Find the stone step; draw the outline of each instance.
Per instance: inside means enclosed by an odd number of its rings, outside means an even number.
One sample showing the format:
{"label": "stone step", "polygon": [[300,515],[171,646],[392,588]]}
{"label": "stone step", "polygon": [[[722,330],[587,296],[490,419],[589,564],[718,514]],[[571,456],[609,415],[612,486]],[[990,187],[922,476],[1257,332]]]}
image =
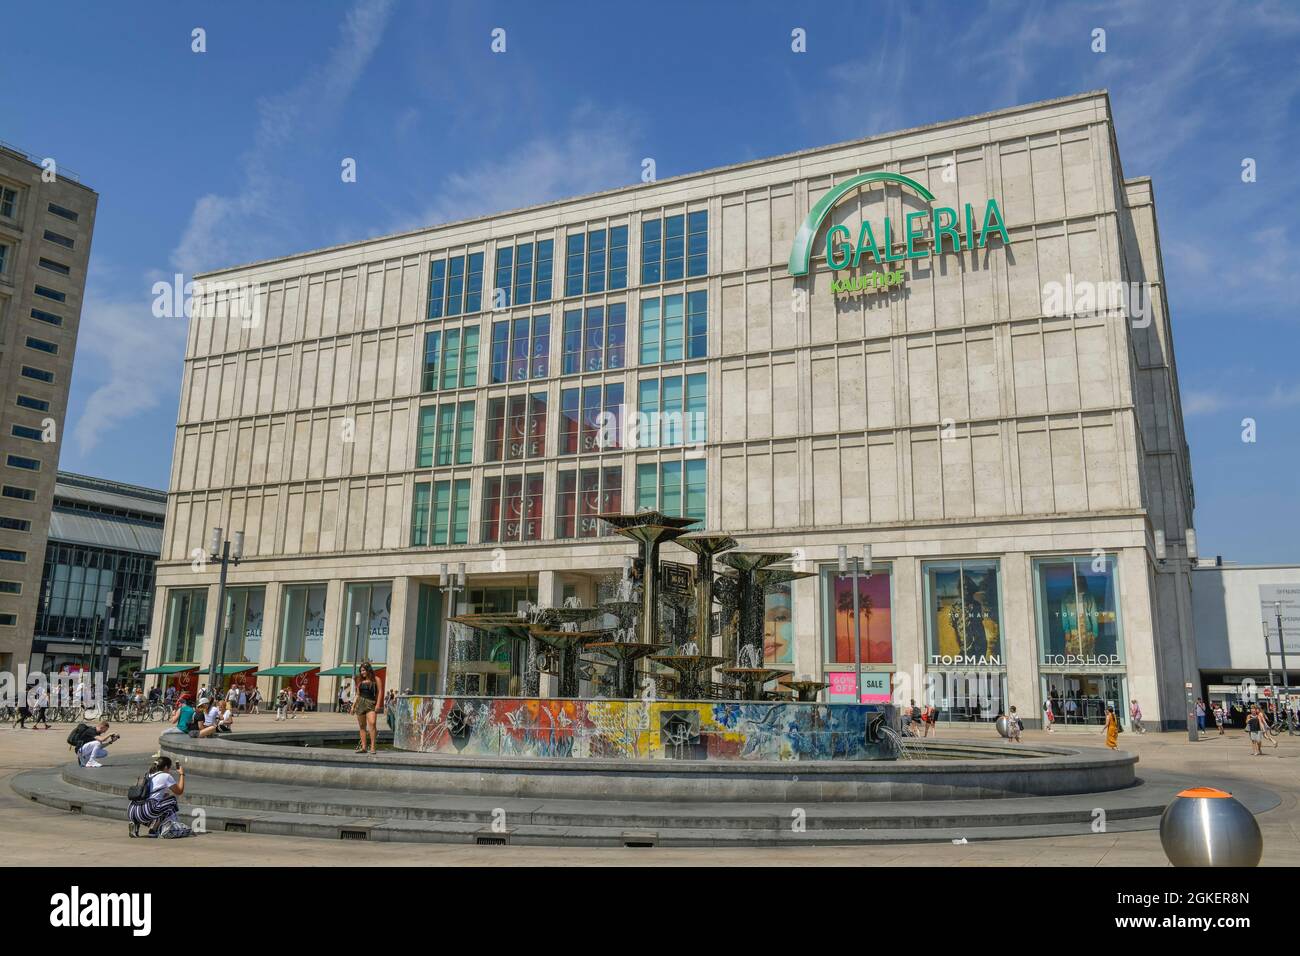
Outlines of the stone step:
{"label": "stone step", "polygon": [[[780,826],[750,828],[691,826],[628,827],[593,817],[587,825],[567,825],[512,821],[508,811],[503,829],[495,831],[486,818],[482,821],[389,819],[377,816],[351,816],[206,806],[206,830],[386,842],[472,843],[521,845],[628,846],[765,846],[836,845],[995,840],[1018,838],[1087,835],[1091,826],[1074,822],[1004,823],[981,826],[908,828],[901,820],[891,827],[858,828],[846,825],[796,832],[784,820]],[[59,768],[26,772],[13,778],[13,789],[22,796],[51,807],[126,824],[126,798],[101,789],[84,789],[68,782]],[[1109,833],[1149,828],[1154,824],[1147,818],[1113,820],[1106,829]],[[188,820],[191,807],[183,804],[182,813]]]}

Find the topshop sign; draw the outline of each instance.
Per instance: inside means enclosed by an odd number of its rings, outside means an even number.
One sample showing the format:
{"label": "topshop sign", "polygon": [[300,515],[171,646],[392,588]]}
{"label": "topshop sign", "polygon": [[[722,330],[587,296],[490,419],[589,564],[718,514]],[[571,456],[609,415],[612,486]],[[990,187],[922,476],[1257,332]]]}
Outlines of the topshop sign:
{"label": "topshop sign", "polygon": [[[988,198],[982,217],[977,217],[973,204],[965,204],[961,212],[949,206],[933,206],[936,197],[922,184],[901,174],[879,171],[854,176],[827,192],[813,207],[795,235],[787,270],[792,277],[806,276],[809,271],[815,239],[828,213],[840,200],[861,187],[875,182],[896,184],[916,194],[933,208],[905,214],[902,227],[886,216],[878,233],[871,222],[864,218],[855,240],[848,226],[839,223],[826,230],[824,250],[826,261],[833,272],[855,272],[834,278],[831,292],[841,296],[855,296],[900,288],[905,279],[905,272],[894,264],[930,256],[985,248],[991,235],[997,235],[1003,244],[1011,243],[997,199]],[[872,263],[884,267],[884,271],[856,271]]]}

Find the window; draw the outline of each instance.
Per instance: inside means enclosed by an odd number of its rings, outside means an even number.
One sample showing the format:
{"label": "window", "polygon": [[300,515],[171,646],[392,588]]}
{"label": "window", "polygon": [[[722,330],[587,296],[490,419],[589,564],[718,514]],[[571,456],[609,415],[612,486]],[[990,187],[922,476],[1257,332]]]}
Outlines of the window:
{"label": "window", "polygon": [[40,285],[35,285],[34,290],[35,294],[59,302],[66,302],[66,294]]}
{"label": "window", "polygon": [[541,536],[541,527],[543,516],[543,475],[537,474],[485,477],[483,487],[482,542],[490,542],[538,540]]}
{"label": "window", "polygon": [[581,295],[584,290],[589,294],[625,289],[627,284],[627,225],[566,236],[565,296]]}
{"label": "window", "polygon": [[420,407],[417,443],[417,467],[425,468],[455,464],[469,464],[472,460],[472,448],[474,413],[474,402],[464,402],[457,404],[448,403],[438,406],[429,405]]}
{"label": "window", "polygon": [[559,454],[566,455],[621,448],[623,392],[623,384],[606,384],[562,389],[561,396],[559,439]]}
{"label": "window", "polygon": [[553,240],[541,240],[536,243],[536,263],[534,271],[534,301],[541,302],[551,299],[553,261]]}
{"label": "window", "polygon": [[[876,567],[870,576],[861,573],[858,578],[858,630],[860,637],[858,656],[862,664],[889,664],[893,662],[891,599],[891,573]],[[855,630],[853,610],[853,581],[851,576],[840,576],[836,565],[821,567],[821,592],[824,611],[824,631],[828,645],[826,659],[830,663],[853,665],[855,658],[853,645]]]}
{"label": "window", "polygon": [[515,249],[515,263],[514,292],[513,303],[519,305],[529,304],[532,299],[533,243],[519,244]]}
{"label": "window", "polygon": [[512,305],[521,305],[548,300],[551,296],[553,240],[540,240],[535,242],[520,243],[512,247],[508,245],[497,247],[494,277],[494,308],[502,308]]}
{"label": "window", "polygon": [[31,336],[27,336],[25,342],[26,347],[50,354],[57,354],[58,350],[58,345],[54,343]]}
{"label": "window", "polygon": [[637,465],[636,482],[636,509],[657,509],[668,515],[695,518],[702,521],[706,516],[706,485],[707,463],[704,459],[668,460],[659,464],[643,463]]}
{"label": "window", "polygon": [[24,532],[30,531],[30,521],[25,519],[21,519],[5,516],[0,516],[0,529],[10,530]]}
{"label": "window", "polygon": [[21,368],[21,374],[25,377],[38,381],[46,383],[54,383],[54,373],[45,370],[24,365]]}
{"label": "window", "polygon": [[44,412],[49,410],[49,402],[25,395],[19,394],[16,399],[16,403],[18,406]]}
{"label": "window", "polygon": [[562,344],[562,375],[581,373],[624,368],[626,331],[626,303],[611,303],[607,307],[595,306],[582,310],[565,311]]}
{"label": "window", "polygon": [[323,585],[297,585],[286,587],[283,592],[280,643],[280,663],[320,663],[324,637],[327,588]]}
{"label": "window", "polygon": [[700,290],[683,295],[679,294],[641,300],[640,348],[639,360],[642,365],[706,357],[707,353],[707,291]]}
{"label": "window", "polygon": [[540,457],[545,454],[547,396],[545,392],[489,399],[488,416],[484,455],[486,461],[517,460]]}
{"label": "window", "polygon": [[43,257],[38,258],[38,265],[42,268],[65,276],[70,275],[70,267],[62,263]]}
{"label": "window", "polygon": [[41,310],[33,308],[31,311],[31,317],[55,326],[62,326],[64,320],[60,316]]}
{"label": "window", "polygon": [[540,315],[493,322],[490,362],[490,381],[495,384],[546,377],[549,373],[550,340],[549,336],[550,316]]}
{"label": "window", "polygon": [[75,240],[71,238],[50,230],[46,229],[42,235],[45,240],[70,249],[74,248]]}
{"label": "window", "polygon": [[50,213],[72,222],[78,222],[79,214],[65,207],[53,203],[49,203],[47,208]]}
{"label": "window", "polygon": [[13,613],[0,613],[0,626],[12,627],[17,625],[17,615]]}
{"label": "window", "polygon": [[411,546],[463,544],[468,542],[470,493],[470,480],[466,478],[452,481],[422,482],[416,483],[411,526]]}
{"label": "window", "polygon": [[1101,666],[1122,665],[1125,652],[1121,638],[1116,560],[1112,555],[1082,555],[1034,559],[1036,605],[1041,665],[1044,669],[1067,668],[1084,670]]}
{"label": "window", "polygon": [[26,563],[26,552],[9,549],[0,549],[0,561],[5,561],[17,563]]}
{"label": "window", "polygon": [[203,620],[208,610],[208,588],[180,588],[166,593],[166,622],[162,631],[162,660],[171,663],[190,663],[199,660],[199,646],[203,641]]}
{"label": "window", "polygon": [[708,270],[707,211],[701,210],[687,215],[677,215],[642,221],[641,276],[642,285],[706,275]]}
{"label": "window", "polygon": [[485,254],[478,252],[431,261],[430,266],[429,293],[427,317],[433,319],[476,313],[482,309],[482,280]]}
{"label": "window", "polygon": [[476,386],[477,382],[479,339],[480,331],[478,325],[426,332],[422,391]]}
{"label": "window", "polygon": [[493,290],[493,309],[510,305],[510,297],[513,286],[512,278],[513,270],[514,252],[513,247],[506,246],[497,248],[496,257],[495,276]]}
{"label": "window", "polygon": [[928,667],[984,668],[1005,666],[1003,656],[1005,651],[1000,628],[1000,594],[998,561],[978,560],[974,561],[928,562],[922,566],[928,610],[926,625]]}
{"label": "window", "polygon": [[34,471],[39,471],[41,467],[41,462],[35,459],[10,454],[7,458],[7,463],[11,467]]}
{"label": "window", "polygon": [[15,219],[17,211],[17,193],[15,189],[4,187],[0,187],[0,216],[11,219]]}
{"label": "window", "polygon": [[263,629],[265,601],[265,587],[233,587],[226,590],[226,619],[225,660],[229,662],[257,663],[260,657]]}
{"label": "window", "polygon": [[431,483],[427,482],[415,482],[412,507],[410,546],[415,547],[428,546],[430,525]]}
{"label": "window", "polygon": [[674,446],[700,443],[705,440],[707,428],[707,373],[698,373],[693,375],[643,379],[638,382],[637,419],[634,447]]}
{"label": "window", "polygon": [[16,486],[3,485],[0,493],[5,497],[21,500],[34,500],[35,496],[35,490]]}
{"label": "window", "polygon": [[380,664],[386,662],[387,655],[392,597],[392,584],[388,582],[374,583],[347,584],[345,594],[342,648],[340,663],[347,664],[364,661]]}
{"label": "window", "polygon": [[598,515],[622,512],[622,467],[614,466],[601,468],[586,468],[574,471],[560,472],[558,476],[556,514],[556,538],[592,537],[613,532],[606,523],[599,520]]}
{"label": "window", "polygon": [[17,424],[11,425],[11,434],[16,437],[37,441],[43,441],[43,431],[39,428]]}
{"label": "window", "polygon": [[15,594],[21,594],[22,590],[22,586],[21,582],[13,581],[0,581],[0,593]]}
{"label": "window", "polygon": [[4,275],[7,270],[7,264],[10,247],[8,245],[0,244],[0,275]]}

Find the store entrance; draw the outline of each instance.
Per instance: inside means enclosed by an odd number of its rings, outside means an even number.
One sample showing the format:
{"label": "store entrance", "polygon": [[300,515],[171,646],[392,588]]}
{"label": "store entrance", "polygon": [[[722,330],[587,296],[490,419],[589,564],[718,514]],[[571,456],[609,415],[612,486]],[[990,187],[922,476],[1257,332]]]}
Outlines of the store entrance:
{"label": "store entrance", "polygon": [[1123,675],[1108,674],[1049,673],[1042,676],[1044,697],[1051,700],[1055,718],[1059,725],[1083,725],[1100,726],[1105,724],[1107,706],[1113,706],[1122,721],[1127,723],[1127,705],[1123,689]]}

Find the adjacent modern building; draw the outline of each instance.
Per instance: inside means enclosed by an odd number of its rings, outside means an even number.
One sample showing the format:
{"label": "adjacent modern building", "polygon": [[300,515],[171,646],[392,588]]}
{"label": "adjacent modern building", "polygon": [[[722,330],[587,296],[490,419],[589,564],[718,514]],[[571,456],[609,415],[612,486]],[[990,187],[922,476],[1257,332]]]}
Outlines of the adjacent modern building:
{"label": "adjacent modern building", "polygon": [[[597,602],[634,548],[603,532],[598,513],[654,507],[733,534],[745,549],[789,551],[807,576],[768,596],[766,660],[828,681],[836,700],[855,694],[852,584],[837,573],[838,547],[873,546],[872,574],[859,582],[861,694],[935,700],[944,720],[988,720],[1012,704],[1034,725],[1046,699],[1081,723],[1138,698],[1149,723],[1178,726],[1196,673],[1186,541],[1194,504],[1151,181],[1124,172],[1107,93],[1098,91],[220,271],[203,280],[257,291],[251,318],[240,292],[218,289],[204,297],[189,327],[154,621],[159,664],[205,666],[216,621],[216,564],[199,562],[213,527],[245,532],[245,556],[230,569],[226,659],[276,676],[306,681],[323,698],[356,657],[376,660],[393,686],[437,690],[446,656],[444,565],[468,570],[460,608],[512,611],[520,600]],[[515,692],[513,649],[485,645],[467,667],[482,694]],[[663,557],[692,566],[694,557],[670,544]],[[582,692],[600,692],[598,666]]]}
{"label": "adjacent modern building", "polygon": [[1231,704],[1281,695],[1284,689],[1300,687],[1300,565],[1240,565],[1219,563],[1202,563],[1192,574],[1192,599],[1200,676],[1197,693],[1206,700]]}
{"label": "adjacent modern building", "polygon": [[0,143],[0,671],[11,671],[29,662],[61,441],[98,197],[68,170]]}
{"label": "adjacent modern building", "polygon": [[108,678],[142,669],[151,625],[155,583],[154,567],[160,553],[167,493],[157,490],[59,471],[53,493],[53,505],[36,610],[29,670],[50,673],[90,666],[92,658],[105,665]]}

